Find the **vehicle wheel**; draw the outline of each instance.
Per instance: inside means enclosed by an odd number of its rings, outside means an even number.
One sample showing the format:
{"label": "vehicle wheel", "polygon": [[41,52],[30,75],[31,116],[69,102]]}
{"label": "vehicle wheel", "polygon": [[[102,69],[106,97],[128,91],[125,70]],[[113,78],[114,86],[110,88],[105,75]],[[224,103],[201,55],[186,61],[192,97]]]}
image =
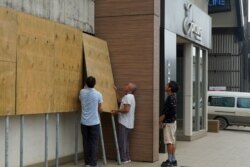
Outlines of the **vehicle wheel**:
{"label": "vehicle wheel", "polygon": [[227,128],[228,127],[228,123],[226,119],[222,117],[219,117],[215,118],[215,120],[219,120],[219,126],[220,130],[223,130]]}

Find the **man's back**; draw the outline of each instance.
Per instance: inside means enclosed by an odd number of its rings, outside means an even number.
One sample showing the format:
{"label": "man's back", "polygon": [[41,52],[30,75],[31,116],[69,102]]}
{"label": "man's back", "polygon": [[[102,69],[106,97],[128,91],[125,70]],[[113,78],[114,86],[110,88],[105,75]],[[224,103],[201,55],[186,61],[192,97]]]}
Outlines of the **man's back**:
{"label": "man's back", "polygon": [[100,123],[98,112],[98,106],[101,102],[102,104],[102,97],[101,93],[97,91],[93,88],[85,88],[80,91],[80,96],[79,96],[81,103],[82,112],[81,117],[81,124],[89,126],[96,125]]}

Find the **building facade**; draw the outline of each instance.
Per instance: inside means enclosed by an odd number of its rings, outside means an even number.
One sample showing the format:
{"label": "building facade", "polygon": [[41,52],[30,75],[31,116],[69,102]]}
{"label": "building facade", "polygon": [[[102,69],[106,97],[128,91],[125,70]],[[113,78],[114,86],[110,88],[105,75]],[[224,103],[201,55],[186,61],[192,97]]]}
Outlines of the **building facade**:
{"label": "building facade", "polygon": [[[134,82],[138,88],[135,95],[136,101],[135,128],[131,135],[131,157],[133,161],[145,161],[152,162],[159,160],[159,150],[162,143],[162,138],[159,128],[159,115],[165,100],[164,87],[170,80],[176,80],[180,85],[181,89],[178,95],[178,127],[177,136],[178,140],[193,140],[206,135],[207,127],[206,100],[208,59],[208,51],[211,47],[211,19],[207,13],[208,1],[192,0],[160,0],[139,0],[135,1],[127,0],[103,0],[99,1],[87,0],[91,7],[83,8],[79,1],[75,0],[70,5],[68,1],[59,1],[47,2],[55,5],[52,7],[58,9],[55,15],[51,15],[50,5],[42,4],[24,4],[19,1],[5,2],[1,5],[15,8],[16,5],[18,10],[27,12],[49,19],[71,25],[107,41],[109,48],[114,77],[118,91],[122,91],[122,86],[128,82]],[[72,161],[74,154],[83,153],[81,140],[80,129],[78,119],[81,115],[77,113],[65,113],[60,115],[60,127],[56,129],[57,118],[55,114],[50,114],[48,122],[49,129],[48,136],[48,158],[51,163],[55,163],[55,145],[59,144],[59,152],[60,162]],[[44,160],[44,150],[45,134],[45,115],[30,115],[25,117],[24,128],[24,146],[23,161],[24,165],[38,164],[42,165]],[[13,116],[10,121],[9,159],[16,159],[10,162],[8,166],[19,166],[20,154],[16,149],[20,147],[20,131],[21,117]],[[110,114],[105,113],[101,115],[107,158],[116,159],[116,153]],[[1,155],[4,155],[5,143],[4,135],[0,135],[0,141]],[[56,143],[56,130],[59,130],[60,138],[59,143]],[[0,166],[4,166],[4,157],[0,155]],[[84,27],[81,23],[87,21],[89,28]],[[5,124],[5,117],[0,117],[1,124]],[[0,131],[4,133],[4,126],[0,126]],[[77,12],[84,12],[81,17]],[[90,21],[93,16],[95,22]],[[64,18],[69,20],[64,22]],[[70,11],[73,13],[65,14]]]}
{"label": "building facade", "polygon": [[[96,15],[95,19],[96,31],[96,36],[101,38],[107,40],[109,47],[111,60],[115,82],[119,91],[122,91],[122,86],[128,82],[132,82],[136,84],[138,88],[135,95],[136,101],[135,128],[132,133],[131,138],[131,157],[133,161],[157,161],[159,154],[159,122],[159,68],[160,64],[159,47],[160,35],[159,31],[160,27],[160,0],[139,0],[135,1],[125,0],[121,1],[117,0],[113,1],[105,0],[100,1],[95,1],[96,5]],[[110,115],[102,115],[104,135],[108,158],[116,159],[114,140],[112,132],[111,130]]]}
{"label": "building facade", "polygon": [[222,3],[211,3],[209,7],[210,9],[209,15],[213,18],[212,31],[212,38],[213,44],[212,49],[209,53],[209,57],[208,59],[209,63],[208,72],[209,74],[208,85],[210,89],[216,88],[221,88],[228,91],[249,91],[249,70],[248,53],[247,26],[248,1],[244,0],[227,0]]}
{"label": "building facade", "polygon": [[[177,125],[178,123],[177,139],[182,140],[192,140],[200,137],[206,135],[207,127],[207,116],[206,112],[207,96],[206,94],[207,90],[207,58],[208,50],[211,49],[211,19],[203,8],[196,6],[195,2],[187,1],[176,1],[166,0],[164,5],[165,15],[164,24],[162,24],[161,30],[164,35],[164,39],[160,41],[164,42],[164,44],[161,43],[161,48],[163,48],[161,54],[162,61],[161,80],[162,86],[172,80],[176,80],[180,85],[180,90],[177,101],[178,102]],[[178,8],[178,11],[174,10]]]}
{"label": "building facade", "polygon": [[[160,111],[164,103],[165,98],[164,89],[164,85],[170,80],[177,80],[181,86],[181,90],[178,96],[178,140],[192,140],[206,135],[207,127],[206,100],[207,80],[207,58],[208,50],[211,49],[211,19],[207,13],[207,2],[193,1],[177,1],[167,0],[163,1],[153,0],[132,2],[127,0],[123,1],[112,1],[105,0],[101,1],[96,1],[96,35],[108,41],[114,74],[115,82],[120,89],[127,82],[133,82],[137,84],[138,88],[135,96],[137,101],[135,127],[131,136],[131,150],[132,160],[137,161],[158,161],[159,149],[162,142],[158,124]],[[109,116],[103,115],[104,125],[104,130],[107,146],[108,157],[115,159],[115,151],[112,136]]]}
{"label": "building facade", "polygon": [[[80,112],[75,113],[61,113],[59,116],[59,122],[57,122],[58,119],[57,114],[43,114],[19,116],[6,116],[0,117],[0,166],[8,166],[12,167],[33,165],[35,164],[39,166],[45,166],[45,158],[50,165],[56,164],[56,157],[58,157],[57,161],[59,164],[74,160],[74,155],[79,152],[79,157],[80,159],[83,151],[82,144],[79,119],[80,119]],[[94,34],[94,0],[71,0],[73,1],[55,0],[52,1],[48,0],[28,0],[30,1],[22,0],[0,0],[0,6],[14,9],[14,10],[26,13],[46,19],[52,20],[56,22],[72,26],[89,33]],[[0,31],[1,36],[4,32],[1,26]],[[38,76],[41,80],[45,78]],[[45,144],[47,139],[47,149]],[[76,144],[78,147],[76,150]]]}

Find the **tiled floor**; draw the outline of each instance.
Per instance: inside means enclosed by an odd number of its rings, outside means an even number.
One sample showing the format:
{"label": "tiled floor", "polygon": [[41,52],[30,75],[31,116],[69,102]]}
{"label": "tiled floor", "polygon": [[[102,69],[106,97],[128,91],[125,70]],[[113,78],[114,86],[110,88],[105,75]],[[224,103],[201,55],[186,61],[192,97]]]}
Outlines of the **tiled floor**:
{"label": "tiled floor", "polygon": [[[239,127],[233,127],[228,130],[221,131],[218,133],[208,133],[208,136],[191,142],[178,141],[177,144],[176,156],[178,160],[179,167],[250,167],[250,128]],[[168,156],[165,154],[159,154],[159,161],[152,163],[138,162],[134,162],[127,164],[123,164],[119,166],[126,167],[160,167],[161,163]],[[105,167],[117,167],[120,165],[113,161],[109,161]],[[60,166],[63,167],[75,167],[73,163]],[[83,162],[84,161],[80,161],[77,167],[84,167]],[[102,164],[101,160],[99,164]]]}

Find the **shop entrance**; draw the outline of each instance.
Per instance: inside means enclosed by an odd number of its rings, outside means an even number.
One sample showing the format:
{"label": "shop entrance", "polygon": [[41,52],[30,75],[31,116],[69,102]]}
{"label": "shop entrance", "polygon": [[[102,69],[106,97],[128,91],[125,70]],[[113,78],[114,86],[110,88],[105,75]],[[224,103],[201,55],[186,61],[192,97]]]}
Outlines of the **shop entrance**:
{"label": "shop entrance", "polygon": [[207,100],[206,96],[207,88],[207,50],[206,50],[187,41],[182,42],[184,41],[177,36],[176,57],[176,79],[180,86],[180,90],[177,95],[177,140],[192,140],[197,137],[202,137],[206,133],[207,117],[206,108]]}
{"label": "shop entrance", "polygon": [[184,67],[184,45],[182,44],[177,44],[177,69],[177,83],[179,84],[180,88],[180,89],[177,95],[177,133],[183,134],[183,129],[184,115],[183,110],[184,112],[184,106],[183,108],[184,102],[184,96],[183,92],[184,88],[183,84],[184,82],[184,73],[183,75]]}

